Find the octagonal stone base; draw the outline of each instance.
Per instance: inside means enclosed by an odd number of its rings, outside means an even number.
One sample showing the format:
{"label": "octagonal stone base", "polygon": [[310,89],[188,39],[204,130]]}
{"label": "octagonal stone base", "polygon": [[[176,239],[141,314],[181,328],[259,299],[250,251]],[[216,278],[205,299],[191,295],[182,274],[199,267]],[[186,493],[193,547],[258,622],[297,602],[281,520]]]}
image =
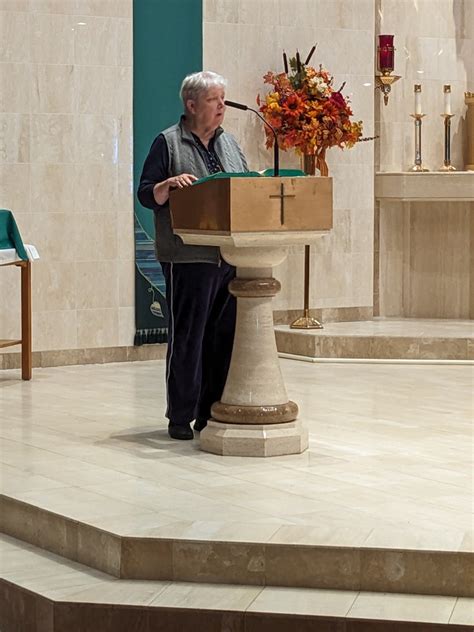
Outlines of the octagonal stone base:
{"label": "octagonal stone base", "polygon": [[304,428],[299,420],[285,423],[258,425],[247,425],[223,423],[210,419],[207,426],[200,434],[201,449],[216,454],[226,456],[238,456],[261,457],[276,456],[301,453],[308,448],[308,430]]}

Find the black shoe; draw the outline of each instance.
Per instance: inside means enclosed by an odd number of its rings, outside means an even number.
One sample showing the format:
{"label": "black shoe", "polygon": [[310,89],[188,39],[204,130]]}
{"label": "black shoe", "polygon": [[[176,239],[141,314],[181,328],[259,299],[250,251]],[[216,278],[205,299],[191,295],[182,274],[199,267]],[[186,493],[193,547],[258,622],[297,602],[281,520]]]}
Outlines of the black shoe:
{"label": "black shoe", "polygon": [[197,432],[199,432],[203,430],[207,425],[207,419],[205,418],[196,419],[196,420],[194,424],[194,430]]}
{"label": "black shoe", "polygon": [[191,440],[194,438],[194,434],[189,424],[187,425],[174,424],[170,422],[168,426],[168,432],[169,436],[173,439],[182,440]]}

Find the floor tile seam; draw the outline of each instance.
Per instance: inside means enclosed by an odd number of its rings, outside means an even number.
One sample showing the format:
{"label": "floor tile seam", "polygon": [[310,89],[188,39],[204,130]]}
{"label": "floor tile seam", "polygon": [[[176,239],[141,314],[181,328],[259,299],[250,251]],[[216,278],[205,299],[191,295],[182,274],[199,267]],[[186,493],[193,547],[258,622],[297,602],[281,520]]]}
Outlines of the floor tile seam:
{"label": "floor tile seam", "polygon": [[13,439],[6,437],[3,438],[10,442],[16,443],[21,446],[27,446],[31,448],[33,448],[37,450],[42,450],[46,453],[58,455],[63,457],[67,456],[63,454],[54,450],[48,449],[43,447],[39,447],[28,443],[29,442],[21,441],[16,440],[18,439]]}
{"label": "floor tile seam", "polygon": [[[459,597],[457,597],[451,612],[449,616],[448,623],[450,623],[452,618],[453,618],[456,607],[459,601]],[[474,601],[473,602],[474,604]]]}
{"label": "floor tile seam", "polygon": [[244,611],[244,617],[252,605],[256,600],[264,591],[266,589],[266,585],[263,585],[256,595],[251,600],[249,604],[248,603]]}

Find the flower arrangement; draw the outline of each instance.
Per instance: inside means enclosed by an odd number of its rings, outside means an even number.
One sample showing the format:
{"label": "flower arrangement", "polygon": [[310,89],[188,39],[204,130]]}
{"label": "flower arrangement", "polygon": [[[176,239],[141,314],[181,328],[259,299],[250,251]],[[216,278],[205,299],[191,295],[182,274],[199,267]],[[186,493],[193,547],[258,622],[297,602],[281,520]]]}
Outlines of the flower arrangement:
{"label": "flower arrangement", "polygon": [[[298,53],[288,61],[285,53],[283,53],[285,72],[276,74],[270,71],[264,76],[264,82],[272,86],[271,90],[262,100],[258,94],[257,103],[265,119],[276,131],[280,148],[286,150],[293,148],[298,154],[306,156],[315,156],[320,166],[325,160],[325,153],[328,148],[335,146],[342,148],[349,148],[362,139],[362,121],[355,122],[351,120],[352,112],[349,99],[341,94],[344,84],[336,91],[333,86],[334,78],[320,65],[318,70],[308,64],[316,47],[314,45],[305,62],[301,61]],[[266,148],[273,147],[274,137],[270,130],[266,130]]]}

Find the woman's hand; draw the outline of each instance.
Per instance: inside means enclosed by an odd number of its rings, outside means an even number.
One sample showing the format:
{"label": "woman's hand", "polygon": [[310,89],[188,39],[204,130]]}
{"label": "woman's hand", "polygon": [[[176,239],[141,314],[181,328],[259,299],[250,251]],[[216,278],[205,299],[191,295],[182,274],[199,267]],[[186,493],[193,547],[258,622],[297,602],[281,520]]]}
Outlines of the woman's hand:
{"label": "woman's hand", "polygon": [[166,203],[169,198],[169,193],[171,189],[181,189],[194,183],[198,178],[191,174],[184,173],[176,176],[173,176],[162,182],[155,185],[153,189],[154,197],[157,204],[162,205]]}
{"label": "woman's hand", "polygon": [[184,173],[179,175],[171,177],[167,181],[169,185],[169,188],[184,188],[185,186],[189,186],[199,178],[191,174]]}

